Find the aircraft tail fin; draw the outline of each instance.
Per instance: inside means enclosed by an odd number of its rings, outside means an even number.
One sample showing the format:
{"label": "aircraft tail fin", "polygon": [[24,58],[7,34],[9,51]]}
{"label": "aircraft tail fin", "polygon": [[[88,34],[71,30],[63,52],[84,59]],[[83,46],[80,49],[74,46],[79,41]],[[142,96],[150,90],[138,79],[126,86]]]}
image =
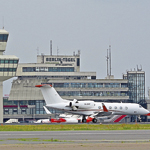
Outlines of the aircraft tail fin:
{"label": "aircraft tail fin", "polygon": [[46,103],[46,106],[48,104],[52,104],[61,103],[63,99],[62,99],[53,87],[49,84],[45,84],[41,85],[37,85],[34,87],[39,87],[40,88]]}

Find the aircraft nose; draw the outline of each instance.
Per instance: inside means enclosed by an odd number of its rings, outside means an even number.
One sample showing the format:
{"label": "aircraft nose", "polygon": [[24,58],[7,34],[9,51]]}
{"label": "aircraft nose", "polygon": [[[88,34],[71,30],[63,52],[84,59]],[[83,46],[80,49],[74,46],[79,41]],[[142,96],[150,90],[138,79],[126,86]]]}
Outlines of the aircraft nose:
{"label": "aircraft nose", "polygon": [[146,111],[146,116],[150,116],[150,112],[148,110],[144,110]]}

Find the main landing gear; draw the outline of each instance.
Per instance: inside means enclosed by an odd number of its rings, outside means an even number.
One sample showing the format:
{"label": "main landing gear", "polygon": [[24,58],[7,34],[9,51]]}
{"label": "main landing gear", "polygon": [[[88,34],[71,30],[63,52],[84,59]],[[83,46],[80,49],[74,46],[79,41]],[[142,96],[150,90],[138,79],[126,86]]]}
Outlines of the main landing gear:
{"label": "main landing gear", "polygon": [[97,119],[95,118],[93,118],[92,122],[95,123],[97,123]]}
{"label": "main landing gear", "polygon": [[82,123],[86,123],[86,116],[83,116],[82,121]]}

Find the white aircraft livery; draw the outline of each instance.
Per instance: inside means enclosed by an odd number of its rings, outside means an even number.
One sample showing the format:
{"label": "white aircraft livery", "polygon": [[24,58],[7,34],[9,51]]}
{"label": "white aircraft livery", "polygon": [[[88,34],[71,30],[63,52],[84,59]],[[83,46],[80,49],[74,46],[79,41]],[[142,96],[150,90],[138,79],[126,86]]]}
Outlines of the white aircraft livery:
{"label": "white aircraft livery", "polygon": [[141,106],[141,105],[134,103],[106,103],[102,102],[86,101],[79,101],[75,99],[72,101],[64,99],[62,99],[53,87],[49,84],[45,84],[41,85],[37,85],[34,87],[39,87],[41,90],[46,103],[46,107],[49,107],[55,109],[64,111],[70,113],[74,114],[83,115],[82,123],[86,123],[86,116],[88,116],[93,117],[93,118],[92,122],[96,124],[97,120],[96,118],[101,116],[116,115],[145,115],[150,116],[150,112],[146,109]]}

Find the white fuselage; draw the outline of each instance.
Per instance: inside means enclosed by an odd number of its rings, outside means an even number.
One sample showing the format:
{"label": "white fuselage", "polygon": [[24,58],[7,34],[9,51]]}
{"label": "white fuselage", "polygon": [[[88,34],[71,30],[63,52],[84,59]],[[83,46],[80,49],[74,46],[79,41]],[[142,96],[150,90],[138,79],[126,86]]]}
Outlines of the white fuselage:
{"label": "white fuselage", "polygon": [[[83,102],[81,107],[81,109],[79,104],[74,104],[79,106],[78,107],[76,110],[74,110],[70,107],[68,107],[69,102],[73,102],[71,101],[65,100],[64,99],[62,103],[52,104],[50,104],[46,105],[46,106],[51,108],[60,110],[74,114],[85,115],[89,116],[100,112],[104,112],[101,102],[94,102],[94,106],[93,107],[93,102],[91,107],[88,105],[87,107],[87,101],[85,101],[85,108],[84,105],[84,101],[80,101]],[[145,115],[149,113],[150,112],[138,104],[132,103],[104,103],[106,107],[109,112],[112,112],[113,115]],[[90,101],[88,102],[92,102],[94,101]]]}

